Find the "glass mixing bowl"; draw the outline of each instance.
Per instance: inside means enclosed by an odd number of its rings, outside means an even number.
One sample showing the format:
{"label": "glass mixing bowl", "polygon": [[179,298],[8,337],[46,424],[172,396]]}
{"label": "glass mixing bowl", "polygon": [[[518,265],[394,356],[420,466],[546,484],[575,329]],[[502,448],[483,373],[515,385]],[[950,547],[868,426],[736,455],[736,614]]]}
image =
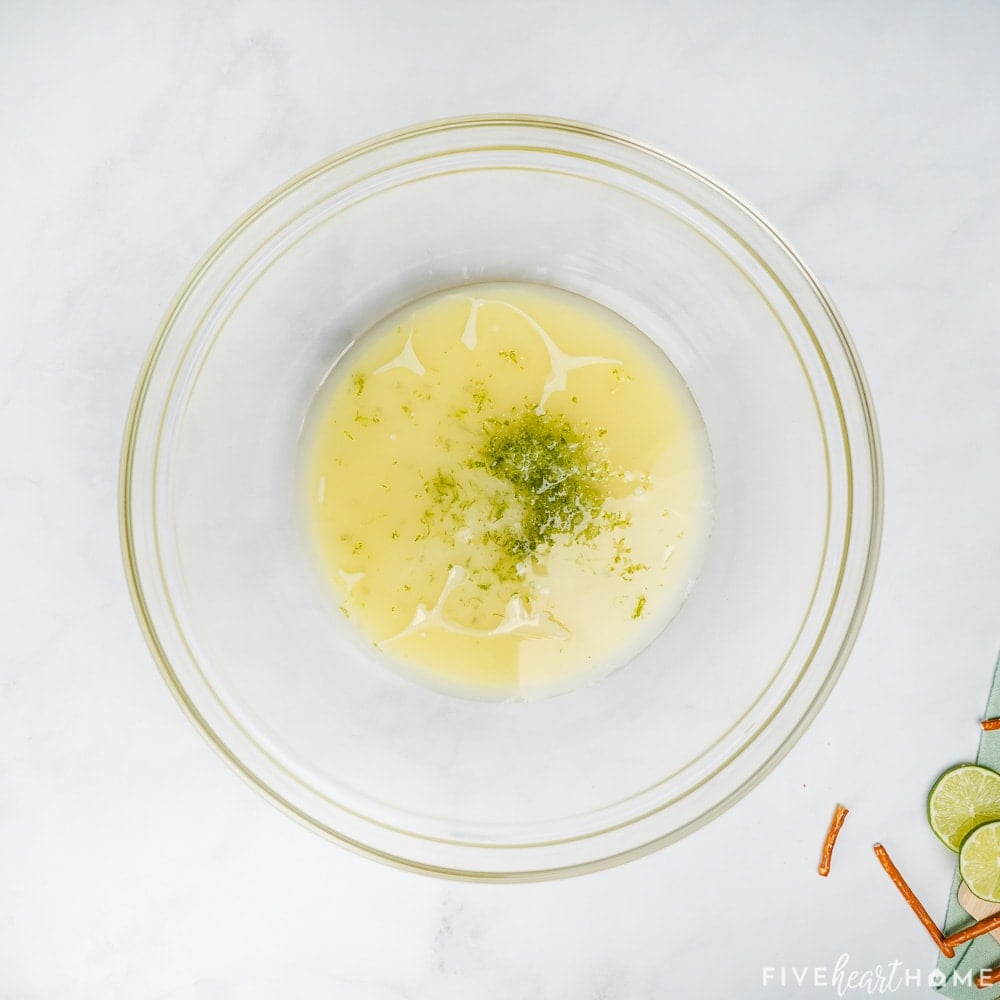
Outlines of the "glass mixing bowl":
{"label": "glass mixing bowl", "polygon": [[[125,436],[121,481],[121,526],[127,572],[140,621],[167,683],[198,728],[241,775],[290,814],[344,845],[413,870],[487,880],[544,879],[618,863],[689,833],[748,792],[800,736],[828,694],[855,639],[873,582],[881,520],[881,468],[873,409],[858,360],[835,308],[809,271],[768,224],[724,188],[669,156],[620,135],[572,122],[501,116],[435,122],[381,137],[328,159],[287,183],[240,220],[198,265],[167,312],[139,380]],[[489,280],[537,281],[576,292],[618,312],[658,344],[685,378],[704,419],[714,458],[714,525],[702,571],[683,609],[645,650],[603,680],[547,700],[501,703],[464,699],[433,691],[387,668],[349,636],[315,570],[303,525],[298,450],[303,421],[319,385],[356,337],[393,309],[438,290]]]}

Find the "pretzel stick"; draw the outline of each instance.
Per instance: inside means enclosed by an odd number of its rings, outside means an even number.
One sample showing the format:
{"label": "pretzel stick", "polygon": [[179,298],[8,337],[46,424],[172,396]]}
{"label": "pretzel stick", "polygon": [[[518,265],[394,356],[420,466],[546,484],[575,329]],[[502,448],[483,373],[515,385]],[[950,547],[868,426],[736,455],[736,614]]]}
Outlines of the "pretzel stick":
{"label": "pretzel stick", "polygon": [[980,936],[990,933],[1000,927],[1000,912],[982,919],[971,925],[948,936],[944,940],[948,946],[955,947]]}
{"label": "pretzel stick", "polygon": [[883,868],[944,955],[949,958],[954,957],[954,948],[944,938],[941,932],[895,866],[884,847],[880,844],[874,844],[874,851]]}
{"label": "pretzel stick", "polygon": [[828,877],[830,870],[833,851],[839,834],[849,810],[841,804],[838,803],[824,842],[820,864],[818,870],[819,876]]}
{"label": "pretzel stick", "polygon": [[1000,982],[1000,967],[980,974],[976,979],[976,985],[978,989],[982,989],[986,987]]}

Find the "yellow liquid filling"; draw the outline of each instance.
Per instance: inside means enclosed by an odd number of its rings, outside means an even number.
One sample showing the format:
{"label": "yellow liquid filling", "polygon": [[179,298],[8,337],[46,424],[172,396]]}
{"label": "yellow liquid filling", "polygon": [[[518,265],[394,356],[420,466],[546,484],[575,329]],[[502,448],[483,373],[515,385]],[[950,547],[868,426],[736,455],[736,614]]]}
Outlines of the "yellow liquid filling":
{"label": "yellow liquid filling", "polygon": [[483,698],[533,697],[568,689],[622,664],[654,637],[678,610],[694,582],[710,523],[711,461],[701,417],[679,374],[651,342],[618,315],[573,294],[538,285],[501,283],[466,287],[421,300],[383,321],[357,341],[338,363],[315,402],[305,440],[307,514],[322,568],[336,589],[342,613],[392,662],[438,689]]}

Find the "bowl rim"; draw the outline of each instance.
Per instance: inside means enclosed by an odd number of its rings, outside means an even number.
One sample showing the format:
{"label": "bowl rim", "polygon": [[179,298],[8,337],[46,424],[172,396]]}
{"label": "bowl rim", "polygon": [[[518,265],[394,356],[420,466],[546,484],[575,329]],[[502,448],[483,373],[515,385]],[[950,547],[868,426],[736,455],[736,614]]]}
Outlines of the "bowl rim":
{"label": "bowl rim", "polygon": [[[436,119],[382,133],[326,157],[288,179],[243,213],[211,246],[190,271],[164,313],[143,362],[129,403],[120,455],[118,503],[119,535],[126,579],[137,621],[164,681],[197,730],[225,761],[266,799],[310,829],[355,852],[398,868],[463,881],[488,882],[519,882],[549,880],[601,870],[644,856],[699,829],[745,796],[776,767],[812,723],[839,678],[860,631],[871,596],[878,562],[884,512],[884,475],[881,446],[873,400],[860,360],[840,313],[812,271],[773,226],[757,210],[723,184],[676,157],[618,131],[570,119],[526,114],[484,114]],[[440,866],[393,854],[358,840],[324,824],[283,796],[240,759],[201,714],[172,668],[149,609],[139,571],[130,501],[140,418],[152,375],[180,308],[218,255],[261,214],[312,178],[359,157],[422,136],[479,127],[520,127],[571,134],[616,145],[649,156],[707,186],[761,229],[799,273],[827,315],[857,390],[870,465],[871,505],[867,546],[856,600],[840,644],[815,695],[778,746],[740,786],[682,826],[619,853],[553,868],[482,871]],[[817,342],[816,347],[826,364],[826,354]]]}

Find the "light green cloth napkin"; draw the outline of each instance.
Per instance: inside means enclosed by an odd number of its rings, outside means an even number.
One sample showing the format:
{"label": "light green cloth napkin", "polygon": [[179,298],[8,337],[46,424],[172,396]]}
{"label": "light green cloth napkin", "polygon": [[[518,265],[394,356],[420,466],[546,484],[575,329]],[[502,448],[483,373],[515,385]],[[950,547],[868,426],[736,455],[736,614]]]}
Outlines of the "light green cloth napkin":
{"label": "light green cloth napkin", "polygon": [[[1000,967],[1000,944],[990,935],[985,935],[956,949],[955,957],[951,960],[941,955],[937,968],[943,976],[942,984],[935,987],[939,993],[955,1000],[995,1000],[1000,997],[1000,984],[982,989],[976,988],[974,981],[980,970]],[[957,894],[961,879],[956,868],[943,931],[947,935],[971,923],[972,919],[958,903]],[[1000,731],[985,732],[981,735],[977,763],[1000,772]],[[998,661],[985,718],[1000,717],[1000,661]],[[971,986],[965,983],[971,972]]]}

